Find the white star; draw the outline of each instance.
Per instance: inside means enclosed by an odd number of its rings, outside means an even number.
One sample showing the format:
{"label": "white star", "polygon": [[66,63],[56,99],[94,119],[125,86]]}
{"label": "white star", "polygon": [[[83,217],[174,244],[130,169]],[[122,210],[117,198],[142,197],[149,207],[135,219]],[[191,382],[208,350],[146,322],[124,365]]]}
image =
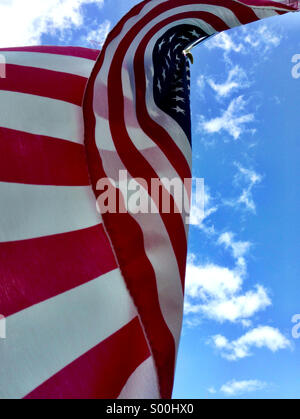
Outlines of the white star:
{"label": "white star", "polygon": [[164,67],[163,69],[162,76],[165,81],[166,79],[166,71]]}
{"label": "white star", "polygon": [[178,105],[175,109],[173,106],[172,110],[173,108],[177,113],[181,113],[181,114],[185,115],[185,110],[180,108]]}
{"label": "white star", "polygon": [[171,61],[171,52],[169,48],[168,55],[168,56]]}
{"label": "white star", "polygon": [[177,54],[176,57],[175,57],[177,61],[181,61],[181,60],[178,56]]}
{"label": "white star", "polygon": [[169,69],[170,69],[170,65],[167,59],[165,61],[168,68]]}
{"label": "white star", "polygon": [[182,87],[178,87],[174,89],[175,92],[179,92],[182,91],[183,93],[184,89]]}
{"label": "white star", "polygon": [[174,48],[174,50],[183,45],[180,43],[178,43]]}
{"label": "white star", "polygon": [[180,36],[182,37],[179,37],[179,39],[185,40],[189,41],[190,39],[184,36]]}
{"label": "white star", "polygon": [[169,42],[170,44],[175,36],[175,34],[173,35],[169,38]]}
{"label": "white star", "polygon": [[199,37],[199,35],[197,31],[195,30],[191,31],[189,33],[196,37]]}
{"label": "white star", "polygon": [[163,39],[159,45],[159,51],[161,51],[162,47],[165,43],[165,39],[164,41]]}
{"label": "white star", "polygon": [[180,68],[178,64],[176,64],[176,70],[179,71],[180,71]]}
{"label": "white star", "polygon": [[161,84],[159,79],[157,85],[157,86],[161,94],[162,90]]}
{"label": "white star", "polygon": [[187,80],[190,81],[191,80],[190,76],[187,76]]}
{"label": "white star", "polygon": [[177,102],[181,101],[180,102],[186,103],[185,102],[184,98],[182,98],[178,96],[177,96],[173,99],[176,100]]}

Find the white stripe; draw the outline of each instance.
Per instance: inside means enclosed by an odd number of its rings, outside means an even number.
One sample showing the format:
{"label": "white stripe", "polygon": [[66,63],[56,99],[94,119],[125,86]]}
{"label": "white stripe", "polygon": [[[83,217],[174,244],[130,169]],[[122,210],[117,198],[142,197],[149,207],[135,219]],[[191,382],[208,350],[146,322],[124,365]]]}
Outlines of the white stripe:
{"label": "white stripe", "polygon": [[5,91],[0,91],[0,126],[6,128],[22,131],[29,133],[63,139],[78,143],[83,144],[84,132],[83,114],[81,107],[67,102],[34,95]]}
{"label": "white stripe", "polygon": [[159,389],[158,384],[156,372],[152,356],[148,358],[148,359],[141,364],[139,366],[133,373],[129,378],[118,398],[119,399],[160,399]]}
{"label": "white stripe", "polygon": [[[143,134],[141,130],[127,127],[128,134],[131,138],[134,145],[139,151],[156,173],[156,177],[161,179],[162,183],[173,198],[177,207],[180,211],[185,229],[186,237],[188,237],[189,226],[186,221],[188,215],[185,211],[185,204],[190,202],[189,194],[183,182],[176,171],[157,145],[154,144],[150,138]],[[106,119],[100,117],[95,114],[96,118],[95,138],[97,146],[103,162],[110,170],[110,177],[115,180],[118,188],[119,171],[128,169],[120,169],[115,160],[119,161],[118,153],[112,138],[110,130],[109,123]],[[181,194],[177,194],[176,190],[168,185],[174,180],[180,184],[180,192],[184,192]],[[128,171],[130,174],[130,169]]]}
{"label": "white stripe", "polygon": [[[115,151],[115,146],[111,136],[109,121],[96,114],[95,111],[96,120],[96,124],[95,135],[98,140],[98,145],[99,149],[109,151]],[[131,128],[127,130],[131,132],[129,133],[134,133],[135,142],[134,143],[135,147],[139,150],[149,149],[157,147],[147,136],[141,135],[141,130],[137,128]]]}
{"label": "white stripe", "polygon": [[134,217],[143,230],[145,250],[155,272],[161,310],[167,324],[175,340],[176,350],[178,349],[182,325],[183,303],[183,293],[177,260],[166,229],[159,214],[137,214]]}
{"label": "white stripe", "polygon": [[87,186],[79,187],[70,187],[30,185],[0,182],[0,242],[4,242],[21,240],[63,233],[90,227],[101,223],[101,218],[96,209],[95,200],[91,187]]}
{"label": "white stripe", "polygon": [[[189,202],[188,192],[185,187],[178,174],[169,161],[159,148],[149,137],[145,135],[141,129],[131,128],[127,127],[128,134],[132,140],[133,144],[142,154],[156,173],[157,178],[171,180],[175,179],[181,182],[181,191],[183,191],[184,197],[176,193],[176,191],[171,188],[170,193],[174,199],[178,209],[183,207],[183,202]],[[110,177],[114,179],[117,184],[118,182],[119,168],[114,160],[117,157],[113,155],[113,153],[118,154],[114,143],[112,137],[108,120],[100,117],[95,113],[96,119],[96,124],[95,133],[96,143],[102,159],[111,170]],[[184,211],[182,211],[181,215],[186,228],[186,236],[188,233],[188,227],[186,223],[186,215]],[[150,154],[154,155],[150,162],[149,158]]]}
{"label": "white stripe", "polygon": [[260,5],[252,5],[246,4],[242,1],[236,0],[232,0],[235,1],[237,3],[241,4],[246,7],[253,9],[253,11],[260,9],[271,10],[282,11],[289,12],[289,10],[287,8],[278,6],[278,3],[282,3],[281,2],[280,0],[276,2],[275,0],[275,2],[276,4],[268,6],[264,5],[258,6]]}
{"label": "white stripe", "polygon": [[279,15],[273,10],[269,9],[265,9],[253,8],[253,11],[259,19],[269,18],[270,17]]}
{"label": "white stripe", "polygon": [[[143,233],[145,252],[150,261],[155,273],[159,300],[161,311],[168,327],[174,338],[177,349],[179,343],[181,327],[183,304],[183,293],[178,265],[170,239],[169,235],[161,218],[160,214],[135,214],[130,214],[141,228]],[[116,152],[109,161],[105,159],[103,154],[100,150],[104,170],[108,178],[114,179],[117,184],[119,171],[126,169]],[[124,185],[118,185],[124,197]],[[128,172],[128,181],[134,182]],[[156,204],[149,198],[154,208]],[[145,190],[141,187],[141,194]]]}
{"label": "white stripe", "polygon": [[119,270],[115,270],[79,287],[20,312],[7,318],[7,340],[0,340],[0,398],[23,398],[55,374],[130,322],[137,314]]}
{"label": "white stripe", "polygon": [[66,73],[81,76],[89,79],[89,77],[95,64],[94,60],[77,57],[55,54],[21,51],[1,51],[1,55],[5,57],[7,65],[8,64],[31,67]]}

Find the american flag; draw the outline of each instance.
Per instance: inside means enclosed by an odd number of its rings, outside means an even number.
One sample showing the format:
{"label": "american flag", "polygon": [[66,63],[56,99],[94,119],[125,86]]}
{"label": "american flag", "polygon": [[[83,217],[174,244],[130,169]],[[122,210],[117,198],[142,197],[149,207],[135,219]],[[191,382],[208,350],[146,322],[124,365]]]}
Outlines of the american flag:
{"label": "american flag", "polygon": [[[149,198],[159,209],[159,204],[146,187],[154,179],[187,179],[191,176],[190,63],[184,51],[194,44],[224,30],[294,10],[293,6],[267,1],[244,1],[145,0],[130,11],[110,33],[101,52],[84,48],[47,46],[1,49],[0,54],[5,59],[6,78],[0,78],[0,210],[0,312],[6,319],[6,340],[0,338],[0,398],[58,399],[77,398],[170,398],[181,330],[188,231],[183,214],[174,211],[169,214],[159,211],[150,214],[132,213],[98,213],[96,206],[98,180],[109,177],[117,188],[119,199],[124,199],[124,185],[119,182],[119,171],[123,170],[149,194]],[[167,190],[176,208],[176,195]]]}

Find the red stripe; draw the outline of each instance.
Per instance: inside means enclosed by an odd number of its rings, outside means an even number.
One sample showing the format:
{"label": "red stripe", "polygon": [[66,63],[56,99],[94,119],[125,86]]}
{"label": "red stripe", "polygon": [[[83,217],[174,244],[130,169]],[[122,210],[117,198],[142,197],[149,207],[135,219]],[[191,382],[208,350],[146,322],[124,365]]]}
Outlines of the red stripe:
{"label": "red stripe", "polygon": [[[121,271],[138,310],[151,348],[158,371],[162,397],[171,398],[173,382],[175,361],[175,345],[174,340],[162,316],[159,304],[155,275],[151,264],[145,252],[142,231],[138,225],[129,214],[104,214],[103,219],[106,229],[113,244]],[[96,185],[99,179],[106,177],[95,141],[95,117],[93,111],[93,99],[95,79],[103,63],[105,51],[104,49],[90,79],[85,98],[84,106],[85,124],[85,141],[88,158],[89,169],[95,194],[97,197]]]}
{"label": "red stripe", "polygon": [[136,318],[114,334],[84,355],[66,367],[28,395],[25,399],[114,399],[118,397],[130,376],[140,364],[149,358],[150,354],[141,325],[137,316]]}
{"label": "red stripe", "polygon": [[85,89],[87,82],[87,78],[72,74],[60,72],[45,69],[8,64],[6,66],[6,78],[0,79],[0,90],[12,91],[17,92],[41,96],[68,102],[76,105],[81,106]]}
{"label": "red stripe", "polygon": [[90,184],[89,176],[87,166],[85,149],[83,145],[67,141],[39,135],[36,135],[0,127],[0,181],[5,182],[46,185],[69,186],[85,186]]}
{"label": "red stripe", "polygon": [[105,232],[102,225],[90,228],[63,234],[28,240],[14,242],[0,243],[0,301],[1,313],[8,316],[83,284],[115,269],[117,265]]}
{"label": "red stripe", "polygon": [[[94,112],[99,116],[108,121],[108,115],[107,92],[107,87],[100,80],[97,84],[96,91],[97,97],[102,99],[96,102],[94,108]],[[136,117],[135,113],[133,114],[134,105],[132,100],[124,96],[124,104],[127,114],[127,126],[135,128],[139,127]]]}
{"label": "red stripe", "polygon": [[64,46],[28,46],[26,47],[0,48],[0,51],[10,51],[29,52],[33,52],[62,55],[88,59],[96,61],[101,51],[98,50],[80,47]]}
{"label": "red stripe", "polygon": [[[108,77],[108,96],[110,129],[118,154],[124,165],[132,177],[136,179],[144,179],[148,185],[148,191],[151,191],[151,180],[157,178],[157,174],[148,162],[134,146],[128,134],[124,117],[124,101],[119,99],[123,95],[121,71],[122,71],[122,63],[125,55],[136,33],[141,29],[140,24],[134,25],[134,35],[131,30],[123,39],[114,55]],[[178,263],[182,283],[184,282],[185,272],[187,245],[186,236],[181,214],[176,213],[170,214],[161,213],[161,217],[166,228]],[[168,194],[166,189],[163,188],[166,195],[170,197],[171,208],[174,208],[174,197]],[[188,171],[185,177],[190,178],[190,170],[186,164]],[[180,171],[180,166],[175,168]],[[161,140],[157,137],[156,141]]]}

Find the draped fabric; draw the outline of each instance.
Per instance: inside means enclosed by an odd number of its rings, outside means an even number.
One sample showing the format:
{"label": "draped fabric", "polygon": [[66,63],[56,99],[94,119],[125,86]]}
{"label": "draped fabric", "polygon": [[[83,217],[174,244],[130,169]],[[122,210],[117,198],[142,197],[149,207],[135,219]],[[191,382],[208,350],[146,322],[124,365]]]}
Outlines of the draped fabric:
{"label": "draped fabric", "polygon": [[[6,78],[0,78],[0,311],[6,320],[7,339],[0,339],[0,398],[171,398],[182,319],[188,229],[187,225],[188,209],[179,212],[180,200],[167,181],[178,180],[185,199],[189,200],[191,171],[190,88],[190,66],[184,51],[197,42],[227,29],[293,10],[293,6],[267,1],[244,1],[146,0],[131,10],[111,32],[101,52],[84,48],[47,46],[1,49],[0,54],[5,60]],[[146,213],[131,207],[129,211],[119,210],[126,206],[127,181],[140,189],[154,211]],[[118,201],[117,211],[106,211],[100,201],[102,191],[98,184],[101,179],[108,179]],[[158,195],[151,190],[152,179],[159,180],[161,190],[172,204],[169,212],[162,210]],[[120,179],[120,171],[127,176],[125,183]]]}

